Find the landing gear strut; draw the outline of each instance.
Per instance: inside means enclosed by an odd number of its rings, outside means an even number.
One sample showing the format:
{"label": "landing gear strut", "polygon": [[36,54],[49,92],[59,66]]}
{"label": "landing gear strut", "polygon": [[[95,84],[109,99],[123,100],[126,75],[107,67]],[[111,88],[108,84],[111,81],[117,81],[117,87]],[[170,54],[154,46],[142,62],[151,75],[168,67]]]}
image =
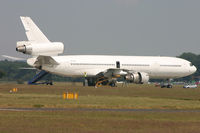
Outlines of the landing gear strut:
{"label": "landing gear strut", "polygon": [[47,80],[46,83],[46,85],[53,85],[53,82],[50,80],[51,81]]}
{"label": "landing gear strut", "polygon": [[108,84],[112,87],[116,87],[116,82],[114,81],[112,81]]}
{"label": "landing gear strut", "polygon": [[108,78],[102,77],[97,78],[91,77],[86,77],[88,78],[84,78],[83,82],[83,86],[92,86],[99,87],[103,85],[104,86],[105,86],[108,85],[106,86],[116,87],[116,81],[115,80],[109,81]]}
{"label": "landing gear strut", "polygon": [[164,82],[161,84],[161,88],[172,88],[172,84],[171,83],[172,79],[167,79],[167,82]]}

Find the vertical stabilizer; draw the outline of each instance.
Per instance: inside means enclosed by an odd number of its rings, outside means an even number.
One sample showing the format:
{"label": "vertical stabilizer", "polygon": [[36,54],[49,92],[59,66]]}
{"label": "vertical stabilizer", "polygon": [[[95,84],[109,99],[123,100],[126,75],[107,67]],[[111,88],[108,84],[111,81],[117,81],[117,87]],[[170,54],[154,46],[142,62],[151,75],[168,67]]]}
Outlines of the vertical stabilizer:
{"label": "vertical stabilizer", "polygon": [[47,37],[43,34],[37,26],[32,20],[30,17],[24,17],[22,16],[20,17],[25,29],[27,38],[28,38],[28,41],[39,43],[46,43],[50,42]]}
{"label": "vertical stabilizer", "polygon": [[64,44],[61,42],[50,42],[47,38],[40,30],[35,24],[30,17],[22,17],[22,16],[20,17],[26,32],[26,35],[28,39],[28,41],[21,41],[17,42],[16,51],[21,52],[25,54],[31,55],[34,56],[42,55],[51,56],[56,56],[59,54],[63,53],[64,49]]}

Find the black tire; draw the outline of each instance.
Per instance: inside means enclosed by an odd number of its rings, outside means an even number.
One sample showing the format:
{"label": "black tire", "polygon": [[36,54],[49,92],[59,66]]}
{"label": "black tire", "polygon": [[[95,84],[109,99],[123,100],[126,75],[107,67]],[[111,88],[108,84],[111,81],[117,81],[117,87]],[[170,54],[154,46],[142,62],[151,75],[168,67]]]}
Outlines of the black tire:
{"label": "black tire", "polygon": [[115,82],[111,82],[110,85],[112,87],[116,87],[116,86]]}
{"label": "black tire", "polygon": [[172,88],[172,85],[167,85],[167,88]]}
{"label": "black tire", "polygon": [[112,82],[111,87],[115,87],[115,84],[113,83]]}

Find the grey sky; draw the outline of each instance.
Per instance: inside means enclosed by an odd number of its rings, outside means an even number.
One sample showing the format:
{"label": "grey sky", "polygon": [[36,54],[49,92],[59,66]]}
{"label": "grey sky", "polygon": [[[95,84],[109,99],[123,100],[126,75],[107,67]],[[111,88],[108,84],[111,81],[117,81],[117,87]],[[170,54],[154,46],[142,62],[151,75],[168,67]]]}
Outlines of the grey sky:
{"label": "grey sky", "polygon": [[26,40],[25,32],[19,17],[20,15],[30,16],[46,36],[52,41],[62,41],[65,45],[65,54],[102,54],[125,55],[159,55],[174,56],[179,55],[184,52],[191,52],[199,54],[200,48],[200,0],[0,0],[0,54],[4,54],[21,57],[27,57],[24,55],[15,51],[16,41]]}

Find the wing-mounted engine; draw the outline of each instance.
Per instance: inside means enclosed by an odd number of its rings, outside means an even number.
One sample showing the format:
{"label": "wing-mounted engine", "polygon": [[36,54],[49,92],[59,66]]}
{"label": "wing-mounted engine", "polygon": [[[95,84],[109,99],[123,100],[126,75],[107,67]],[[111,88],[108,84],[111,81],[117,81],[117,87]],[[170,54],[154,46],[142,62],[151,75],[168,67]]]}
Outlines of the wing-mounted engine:
{"label": "wing-mounted engine", "polygon": [[117,78],[123,77],[125,81],[127,81],[131,83],[142,84],[148,83],[149,79],[149,75],[147,73],[143,72],[135,72],[123,69],[115,69],[111,68],[113,69],[108,69],[103,72],[98,73],[91,84],[90,80],[87,82],[92,85],[97,84],[94,86],[104,85],[108,85],[108,84],[112,86],[115,86],[115,84],[117,80]]}
{"label": "wing-mounted engine", "polygon": [[135,73],[130,73],[125,76],[125,79],[133,83],[140,84],[148,83],[149,79],[149,75],[147,73],[141,72],[133,72]]}
{"label": "wing-mounted engine", "polygon": [[60,42],[56,42],[42,43],[36,43],[28,41],[20,41],[22,42],[17,42],[16,51],[21,52],[25,54],[32,55],[32,56],[45,55],[52,56],[60,54],[62,54],[64,50],[64,44]]}

